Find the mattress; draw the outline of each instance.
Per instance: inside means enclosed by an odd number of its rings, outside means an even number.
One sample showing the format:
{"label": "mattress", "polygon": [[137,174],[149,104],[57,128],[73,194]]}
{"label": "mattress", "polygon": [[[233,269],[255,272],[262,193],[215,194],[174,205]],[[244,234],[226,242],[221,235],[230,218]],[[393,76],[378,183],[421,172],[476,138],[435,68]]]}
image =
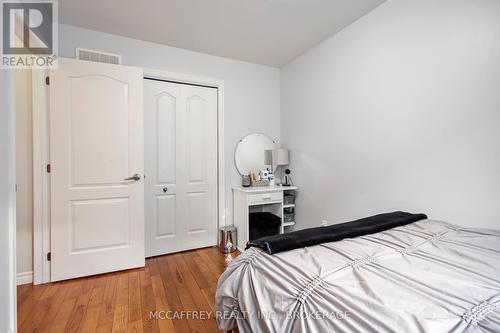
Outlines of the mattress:
{"label": "mattress", "polygon": [[228,330],[238,327],[240,332],[431,332],[500,332],[500,231],[494,230],[463,228],[444,222],[426,219],[382,232],[270,255],[257,248],[250,248],[233,261],[219,279],[216,295],[217,320],[221,329]]}

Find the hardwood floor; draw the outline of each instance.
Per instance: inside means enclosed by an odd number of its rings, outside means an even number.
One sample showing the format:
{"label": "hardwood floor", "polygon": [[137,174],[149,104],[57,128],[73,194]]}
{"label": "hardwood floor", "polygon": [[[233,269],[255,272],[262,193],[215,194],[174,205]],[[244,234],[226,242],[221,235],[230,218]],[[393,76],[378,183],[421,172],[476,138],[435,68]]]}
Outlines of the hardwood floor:
{"label": "hardwood floor", "polygon": [[[240,253],[236,252],[229,255],[221,254],[216,247],[212,247],[146,259],[146,268],[137,269],[35,286],[25,285],[17,287],[18,303],[18,332],[25,332],[206,332],[219,332],[215,318],[214,300],[217,281],[229,261],[235,258]],[[159,311],[159,318],[150,317],[150,311]]]}

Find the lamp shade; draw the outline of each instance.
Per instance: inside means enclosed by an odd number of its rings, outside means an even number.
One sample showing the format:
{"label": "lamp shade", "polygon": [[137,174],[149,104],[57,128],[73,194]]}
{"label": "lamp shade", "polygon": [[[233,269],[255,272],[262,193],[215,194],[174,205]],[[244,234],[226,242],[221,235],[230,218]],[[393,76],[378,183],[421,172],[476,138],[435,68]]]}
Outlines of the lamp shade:
{"label": "lamp shade", "polygon": [[280,148],[282,149],[277,149],[273,150],[273,158],[272,156],[273,161],[273,165],[277,166],[282,165],[288,165],[289,163],[289,151],[288,149]]}

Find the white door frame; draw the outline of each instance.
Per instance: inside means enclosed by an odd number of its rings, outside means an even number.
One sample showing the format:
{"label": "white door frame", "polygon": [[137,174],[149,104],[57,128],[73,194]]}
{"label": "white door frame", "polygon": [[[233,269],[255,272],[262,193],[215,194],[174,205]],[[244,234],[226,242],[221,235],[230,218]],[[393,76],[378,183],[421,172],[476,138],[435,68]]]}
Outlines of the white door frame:
{"label": "white door frame", "polygon": [[49,147],[49,129],[48,125],[49,103],[49,91],[46,81],[47,71],[42,69],[32,69],[32,95],[33,103],[32,107],[33,117],[33,283],[34,285],[50,282],[50,261],[47,260],[47,256],[50,251],[50,177],[47,171],[47,166],[50,160]]}
{"label": "white door frame", "polygon": [[2,225],[6,227],[1,229],[6,232],[7,242],[2,245],[2,256],[6,259],[2,263],[2,272],[6,277],[0,286],[3,298],[1,311],[5,319],[0,328],[13,333],[17,332],[17,310],[16,273],[16,197],[15,184],[16,180],[15,167],[16,158],[15,151],[15,133],[15,79],[14,71],[5,70],[1,69],[2,78],[0,84],[1,88],[0,95],[3,100],[2,107],[6,104],[7,108],[1,110],[4,115],[2,118],[2,136],[1,149],[2,159],[1,171],[5,181],[1,186],[0,193],[3,209],[0,216]]}
{"label": "white door frame", "polygon": [[[47,255],[50,251],[50,176],[47,172],[46,167],[50,160],[49,144],[48,140],[49,130],[47,123],[49,111],[48,89],[45,79],[47,74],[45,70],[34,70],[32,75],[33,107],[33,220],[34,224],[33,233],[33,252],[34,272],[33,281],[34,285],[50,282],[50,263],[47,259]],[[219,227],[225,225],[225,174],[224,151],[224,80],[208,78],[160,70],[148,69],[144,68],[144,78],[148,78],[187,84],[199,85],[217,88],[218,100],[217,120],[218,152],[218,214],[216,233]]]}

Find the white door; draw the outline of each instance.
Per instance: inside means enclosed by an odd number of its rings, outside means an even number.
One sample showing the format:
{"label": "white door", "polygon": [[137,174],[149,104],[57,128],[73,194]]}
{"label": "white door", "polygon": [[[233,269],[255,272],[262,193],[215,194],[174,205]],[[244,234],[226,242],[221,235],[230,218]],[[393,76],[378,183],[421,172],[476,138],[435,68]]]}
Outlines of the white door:
{"label": "white door", "polygon": [[145,119],[145,182],[146,256],[152,256],[207,246],[216,245],[217,239],[217,88],[212,88],[145,79],[144,84]]}
{"label": "white door", "polygon": [[[50,71],[50,144],[51,166],[51,280],[54,281],[144,266],[144,231],[143,134],[142,69],[122,66],[66,59],[59,59],[59,69]],[[135,179],[128,179],[136,174]]]}

